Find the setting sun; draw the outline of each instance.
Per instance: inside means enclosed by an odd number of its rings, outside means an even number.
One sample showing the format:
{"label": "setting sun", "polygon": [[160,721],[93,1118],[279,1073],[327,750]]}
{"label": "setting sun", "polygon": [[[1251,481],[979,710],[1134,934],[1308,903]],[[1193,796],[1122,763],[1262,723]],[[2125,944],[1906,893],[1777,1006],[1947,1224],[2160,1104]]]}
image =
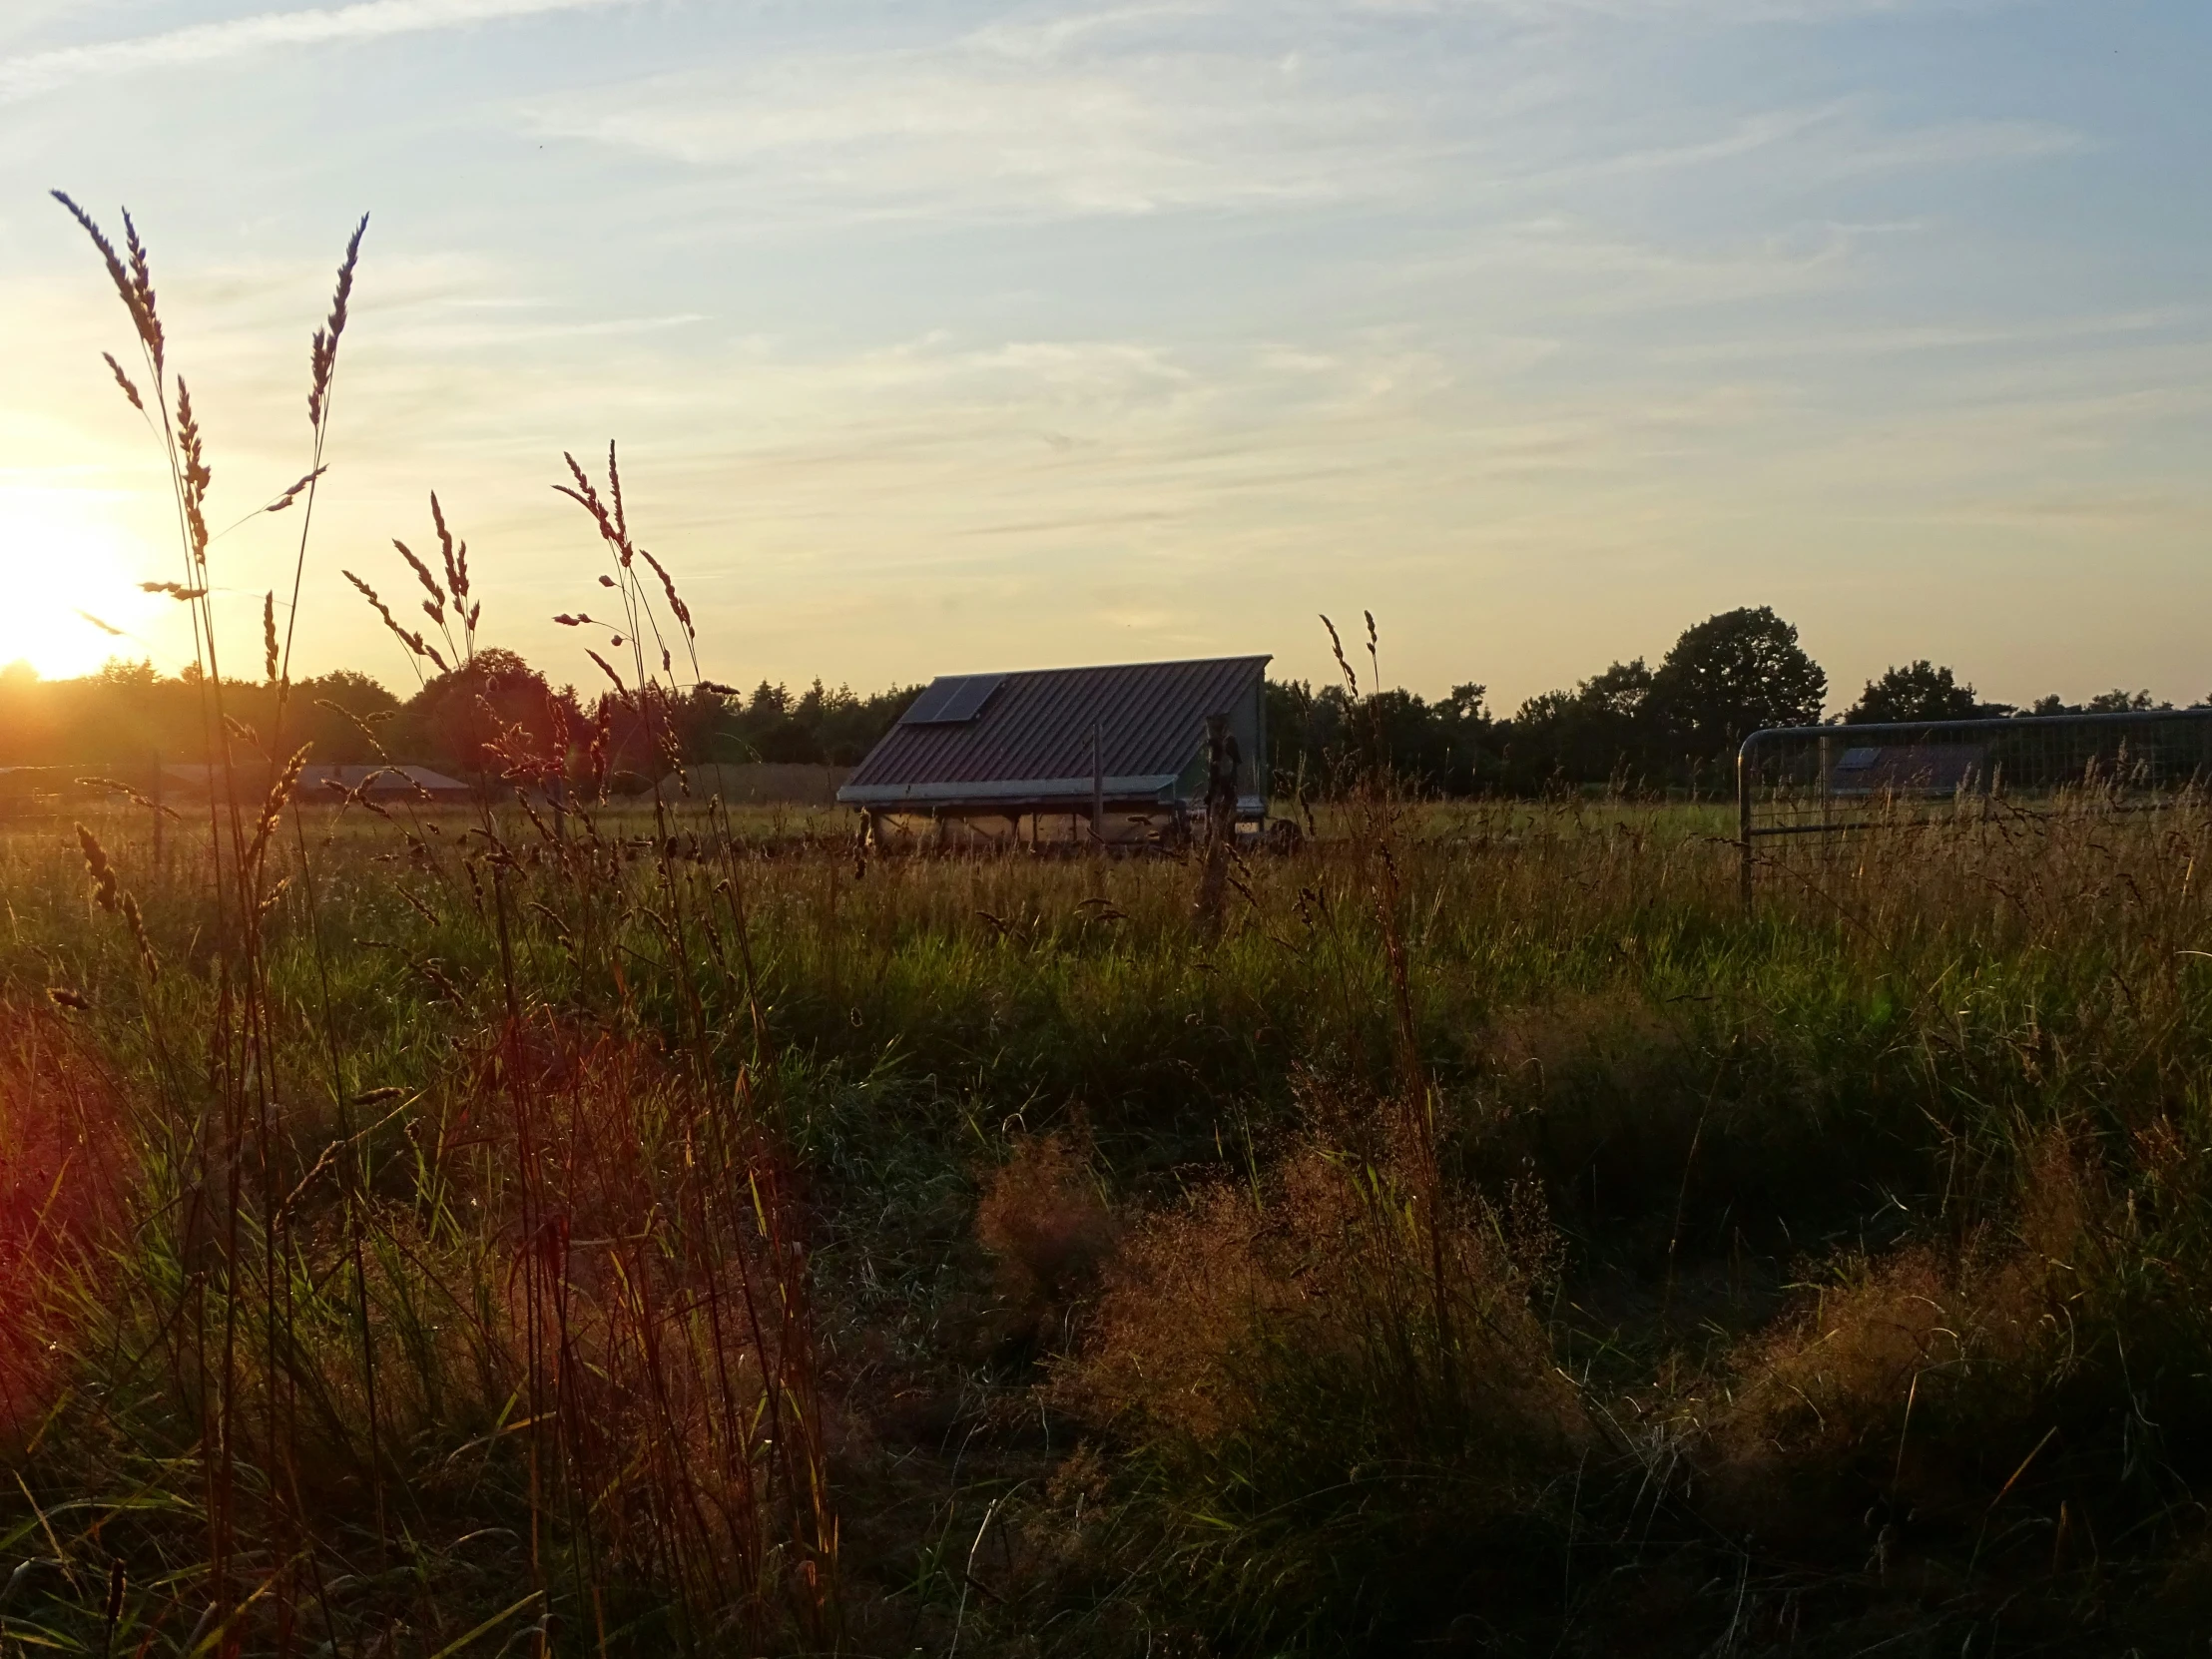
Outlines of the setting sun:
{"label": "setting sun", "polygon": [[[155,652],[136,638],[148,613],[148,602],[136,587],[143,551],[115,520],[104,492],[0,485],[0,549],[5,549],[9,601],[0,608],[0,665],[27,661],[42,677],[57,678],[90,672],[112,657],[144,658]],[[86,612],[125,634],[112,636],[87,618]]]}

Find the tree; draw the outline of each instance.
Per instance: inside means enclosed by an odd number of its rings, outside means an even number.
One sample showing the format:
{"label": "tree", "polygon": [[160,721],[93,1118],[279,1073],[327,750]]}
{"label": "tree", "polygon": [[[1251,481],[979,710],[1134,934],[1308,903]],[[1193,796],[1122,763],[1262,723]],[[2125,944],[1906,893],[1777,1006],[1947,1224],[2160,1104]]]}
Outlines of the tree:
{"label": "tree", "polygon": [[400,739],[404,750],[424,753],[437,765],[467,779],[482,774],[501,778],[516,761],[555,768],[565,764],[567,744],[581,740],[586,722],[572,700],[552,691],[543,674],[508,649],[486,648],[463,665],[430,679],[404,708]]}
{"label": "tree", "polygon": [[2170,704],[2155,704],[2148,690],[2140,690],[2131,694],[2122,689],[2117,688],[2092,697],[2087,707],[2087,713],[2128,713],[2170,708]]}
{"label": "tree", "polygon": [[1812,725],[1821,719],[1827,684],[1825,673],[1800,646],[1797,630],[1767,606],[1722,612],[1684,631],[1655,674],[1646,700],[1675,743],[1685,747],[1692,762],[1716,757],[1733,749],[1747,735],[1761,728]]}
{"label": "tree", "polygon": [[357,671],[340,669],[291,685],[286,714],[287,727],[311,743],[314,761],[344,764],[366,763],[376,758],[381,737],[377,726],[399,710],[399,701],[374,679]]}
{"label": "tree", "polygon": [[1918,660],[1903,668],[1891,666],[1879,680],[1868,682],[1859,702],[1843,716],[1847,725],[1973,719],[1995,711],[1978,703],[1972,685],[1958,685],[1949,666],[1936,667],[1926,660]]}
{"label": "tree", "polygon": [[1559,783],[1641,782],[1660,757],[1649,706],[1655,676],[1641,657],[1626,663],[1617,663],[1571,690],[1547,693],[1523,703],[1510,725],[1511,778],[1516,789],[1535,790]]}

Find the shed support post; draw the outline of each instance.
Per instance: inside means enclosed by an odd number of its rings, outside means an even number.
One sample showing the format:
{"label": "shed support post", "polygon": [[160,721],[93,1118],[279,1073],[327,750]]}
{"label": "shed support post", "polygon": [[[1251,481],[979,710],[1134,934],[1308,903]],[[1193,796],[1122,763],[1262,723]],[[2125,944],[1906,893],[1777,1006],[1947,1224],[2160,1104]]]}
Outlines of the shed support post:
{"label": "shed support post", "polygon": [[1747,739],[1740,749],[1737,758],[1737,781],[1739,883],[1742,908],[1747,918],[1752,914],[1754,902],[1754,871],[1752,847],[1752,830],[1753,823],[1752,796],[1754,776],[1752,761],[1753,740]]}
{"label": "shed support post", "polygon": [[1209,757],[1202,872],[1196,919],[1201,935],[1210,941],[1218,937],[1223,927],[1229,859],[1234,847],[1237,800],[1238,746],[1226,716],[1209,716],[1206,729]]}
{"label": "shed support post", "polygon": [[1102,726],[1094,722],[1091,747],[1092,771],[1091,835],[1093,847],[1102,847],[1104,835],[1104,805],[1102,755]]}

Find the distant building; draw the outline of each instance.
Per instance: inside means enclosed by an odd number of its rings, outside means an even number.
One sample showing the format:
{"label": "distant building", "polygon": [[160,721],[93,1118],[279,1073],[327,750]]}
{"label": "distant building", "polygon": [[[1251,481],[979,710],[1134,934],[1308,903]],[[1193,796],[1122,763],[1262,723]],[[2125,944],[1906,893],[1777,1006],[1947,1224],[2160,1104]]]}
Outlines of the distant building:
{"label": "distant building", "polygon": [[[303,767],[294,798],[305,805],[335,803],[342,794],[357,793],[362,799],[381,805],[404,803],[458,805],[471,803],[476,797],[471,786],[425,767],[388,765],[376,766],[311,763]],[[164,788],[205,800],[212,775],[221,788],[221,772],[204,764],[167,764],[161,769]],[[260,794],[268,788],[268,767],[258,759],[240,764],[232,774],[242,793]]]}
{"label": "distant building", "polygon": [[1186,830],[1204,811],[1209,761],[1208,720],[1224,716],[1238,748],[1239,820],[1264,826],[1267,813],[1266,655],[1177,662],[947,676],[935,679],[836,792],[837,802],[866,813],[879,836],[929,836],[939,840],[1140,841]]}
{"label": "distant building", "polygon": [[1990,783],[1989,744],[1951,742],[1890,747],[1871,745],[1842,748],[1830,769],[1828,781],[1829,792],[1836,797],[1949,797],[1963,789],[1987,789]]}

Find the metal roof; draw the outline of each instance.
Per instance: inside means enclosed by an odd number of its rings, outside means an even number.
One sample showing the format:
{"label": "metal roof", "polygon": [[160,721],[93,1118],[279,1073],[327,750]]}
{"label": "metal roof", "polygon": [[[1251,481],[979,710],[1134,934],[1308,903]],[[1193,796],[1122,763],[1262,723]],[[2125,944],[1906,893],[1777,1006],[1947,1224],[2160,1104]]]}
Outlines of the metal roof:
{"label": "metal roof", "polygon": [[[894,726],[837,792],[841,804],[876,807],[1089,797],[1093,782],[1092,732],[1098,731],[1105,794],[1118,798],[1163,796],[1198,756],[1209,716],[1230,713],[1258,690],[1269,656],[1244,657],[941,677],[917,702],[935,717]],[[978,701],[967,688],[986,682],[991,689]],[[975,703],[965,721],[945,716]]]}
{"label": "metal roof", "polygon": [[[1875,745],[1846,748],[1830,768],[1829,785],[1833,794],[1850,796],[1879,794],[1950,796],[1977,774],[1985,774],[1991,746],[1971,743],[1918,743],[1910,746],[1884,747]],[[1848,735],[1856,729],[1845,726],[1838,731]]]}

